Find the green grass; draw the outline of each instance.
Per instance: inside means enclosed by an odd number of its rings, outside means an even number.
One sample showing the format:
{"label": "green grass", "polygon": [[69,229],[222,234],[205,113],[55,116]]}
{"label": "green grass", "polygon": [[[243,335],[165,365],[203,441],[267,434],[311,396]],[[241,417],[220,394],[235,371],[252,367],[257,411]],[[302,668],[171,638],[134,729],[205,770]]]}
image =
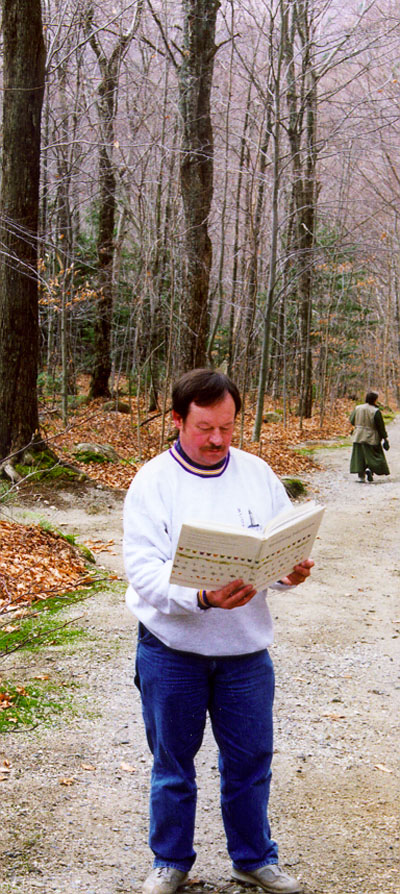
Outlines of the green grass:
{"label": "green grass", "polygon": [[60,616],[61,612],[70,606],[81,602],[97,592],[100,587],[100,583],[95,583],[89,588],[71,592],[64,595],[51,597],[42,602],[35,602],[28,616],[12,624],[12,619],[9,626],[15,626],[15,630],[6,632],[0,628],[0,655],[6,655],[18,648],[30,651],[36,651],[41,648],[44,643],[58,646],[69,644],[80,638],[87,636],[86,632],[74,626]]}
{"label": "green grass", "polygon": [[294,449],[294,453],[304,456],[313,456],[317,448],[315,447],[295,447]]}
{"label": "green grass", "polygon": [[[0,628],[0,656],[5,657],[12,652],[17,651],[36,653],[45,647],[60,647],[71,646],[81,639],[87,637],[87,633],[68,618],[63,617],[67,608],[87,597],[89,591],[81,591],[51,598],[42,603],[35,603],[27,617],[7,625],[16,629],[6,632]],[[67,698],[64,685],[44,680],[29,680],[20,684],[3,678],[0,683],[0,693],[6,694],[11,702],[10,706],[0,710],[0,734],[22,726],[32,727],[40,723],[51,724],[59,714],[67,708],[70,712],[72,708],[71,700]]]}
{"label": "green grass", "polygon": [[312,445],[299,447],[294,447],[294,452],[300,455],[309,456],[313,456],[317,451],[324,450],[324,451],[341,449],[345,447],[351,446],[352,442],[351,438],[345,438],[336,440],[329,443],[323,442],[316,442]]}
{"label": "green grass", "polygon": [[4,501],[9,497],[11,488],[11,482],[8,482],[8,483],[4,480],[0,479],[0,502]]}
{"label": "green grass", "polygon": [[[89,588],[50,598],[43,602],[34,603],[28,616],[14,621],[7,616],[8,633],[0,627],[0,656],[6,657],[14,651],[37,653],[41,650],[73,648],[79,641],[90,638],[90,634],[79,626],[79,616],[74,620],[69,617],[68,609],[104,590],[104,582],[97,581]],[[38,724],[52,725],[62,712],[74,712],[73,700],[68,692],[76,683],[45,679],[47,675],[38,674],[38,679],[34,679],[34,671],[28,679],[21,682],[3,678],[0,682],[0,694],[3,693],[3,702],[0,698],[0,734],[24,726],[32,727]],[[8,696],[11,703],[9,707],[1,708],[4,703],[4,694]],[[112,583],[106,583],[107,590],[111,587]]]}
{"label": "green grass", "polygon": [[73,684],[69,683],[67,687],[63,684],[58,685],[54,682],[38,680],[32,680],[23,686],[13,684],[7,681],[3,681],[0,686],[0,690],[8,696],[11,702],[10,706],[0,711],[0,733],[9,732],[21,726],[35,727],[39,724],[50,725],[54,722],[54,718],[59,715],[68,707],[69,711],[73,710],[71,698],[67,695],[67,691]]}
{"label": "green grass", "polygon": [[328,444],[321,444],[315,448],[317,449],[330,450],[335,450],[340,449],[351,446],[352,442],[351,438],[342,438],[344,439],[339,439],[335,441]]}

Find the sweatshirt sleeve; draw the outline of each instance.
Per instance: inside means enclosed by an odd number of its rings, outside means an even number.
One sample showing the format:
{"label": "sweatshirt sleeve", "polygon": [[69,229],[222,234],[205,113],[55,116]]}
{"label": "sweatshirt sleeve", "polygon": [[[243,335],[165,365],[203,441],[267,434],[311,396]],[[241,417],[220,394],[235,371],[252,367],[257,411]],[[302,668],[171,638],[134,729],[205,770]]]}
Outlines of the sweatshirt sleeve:
{"label": "sweatshirt sleeve", "polygon": [[201,611],[198,605],[196,590],[169,584],[172,562],[171,518],[159,484],[147,474],[143,475],[139,472],[132,483],[125,500],[124,511],[124,536],[123,545],[125,568],[129,583],[140,598],[164,614],[182,614]]}

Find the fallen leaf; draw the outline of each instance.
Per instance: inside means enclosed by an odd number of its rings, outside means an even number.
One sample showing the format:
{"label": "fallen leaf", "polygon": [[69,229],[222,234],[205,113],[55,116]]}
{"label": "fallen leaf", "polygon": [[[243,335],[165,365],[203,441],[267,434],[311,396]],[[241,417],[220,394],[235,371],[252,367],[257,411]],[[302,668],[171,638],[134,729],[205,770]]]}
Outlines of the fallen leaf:
{"label": "fallen leaf", "polygon": [[0,691],[0,710],[5,710],[12,706],[12,699],[7,692],[4,692]]}
{"label": "fallen leaf", "polygon": [[106,542],[99,540],[94,541],[92,540],[86,540],[84,545],[91,549],[91,551],[96,552],[110,551],[110,547],[114,545],[115,541],[114,540],[110,540]]}
{"label": "fallen leaf", "polygon": [[59,784],[65,786],[69,786],[74,785],[76,781],[75,777],[66,777],[68,778],[63,778],[59,780]]}
{"label": "fallen leaf", "polygon": [[134,766],[124,762],[123,761],[120,765],[120,769],[124,771],[129,773],[133,773],[136,772],[136,767],[134,767]]}
{"label": "fallen leaf", "polygon": [[340,720],[341,719],[345,719],[345,715],[327,712],[322,715],[322,716],[330,719],[334,721]]}
{"label": "fallen leaf", "polygon": [[380,770],[380,771],[388,773],[392,773],[392,770],[382,764],[378,764],[374,766],[374,769]]}
{"label": "fallen leaf", "polygon": [[81,767],[83,770],[88,771],[94,771],[97,769],[94,765],[88,764],[82,764]]}

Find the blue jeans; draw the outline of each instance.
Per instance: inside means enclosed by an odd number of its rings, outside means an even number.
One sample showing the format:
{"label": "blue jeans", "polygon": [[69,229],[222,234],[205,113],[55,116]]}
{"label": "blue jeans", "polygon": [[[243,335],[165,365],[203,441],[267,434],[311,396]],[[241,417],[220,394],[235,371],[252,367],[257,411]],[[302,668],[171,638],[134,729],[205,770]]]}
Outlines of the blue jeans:
{"label": "blue jeans", "polygon": [[201,745],[208,710],[214,736],[219,748],[219,767],[221,779],[221,807],[230,858],[238,869],[252,871],[266,864],[278,862],[277,844],[271,840],[267,813],[271,774],[272,744],[272,709],[274,690],[273,666],[267,650],[240,656],[214,658],[168,648],[140,624],[137,652],[135,681],[141,693],[143,714],[148,742],[154,758],[151,780],[149,844],[155,856],[154,866],[172,866],[184,872],[188,872],[197,857],[193,847],[197,788],[194,759]]}

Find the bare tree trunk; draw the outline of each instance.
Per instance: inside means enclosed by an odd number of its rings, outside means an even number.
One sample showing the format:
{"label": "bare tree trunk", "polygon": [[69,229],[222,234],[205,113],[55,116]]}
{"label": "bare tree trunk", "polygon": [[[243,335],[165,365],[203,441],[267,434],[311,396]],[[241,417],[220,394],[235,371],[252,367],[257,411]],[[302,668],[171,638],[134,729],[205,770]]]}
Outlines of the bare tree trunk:
{"label": "bare tree trunk", "polygon": [[[229,64],[228,87],[225,122],[224,139],[223,170],[223,189],[220,218],[220,246],[218,268],[217,297],[217,304],[212,328],[209,339],[207,350],[208,363],[212,364],[212,354],[216,337],[223,313],[224,299],[224,274],[226,242],[226,220],[228,203],[229,189],[231,174],[229,164],[230,126],[230,114],[233,85],[232,71],[233,67],[234,42],[232,40]],[[231,295],[232,307],[234,306],[234,296]]]}
{"label": "bare tree trunk", "polygon": [[114,290],[113,285],[114,233],[116,198],[116,179],[113,159],[114,127],[116,113],[120,64],[139,25],[143,6],[143,0],[138,1],[136,15],[130,29],[122,35],[108,58],[103,51],[93,24],[94,11],[91,2],[88,6],[86,17],[86,25],[89,42],[97,58],[102,79],[98,89],[98,110],[100,126],[99,167],[99,219],[97,244],[99,269],[97,302],[94,339],[94,366],[91,379],[90,394],[93,398],[110,396],[109,379],[111,372],[111,333]]}
{"label": "bare tree trunk", "polygon": [[233,254],[232,285],[231,296],[231,306],[229,324],[228,357],[228,372],[230,376],[233,372],[235,348],[235,331],[236,299],[238,288],[238,283],[240,232],[240,213],[245,159],[248,127],[249,127],[251,92],[251,83],[249,83],[247,95],[246,106],[243,128],[240,144],[240,151],[235,203],[235,220]]}
{"label": "bare tree trunk", "polygon": [[61,64],[57,70],[60,96],[61,114],[58,139],[59,145],[57,164],[59,183],[59,188],[57,192],[57,214],[58,234],[62,242],[63,269],[59,272],[61,287],[61,316],[60,320],[61,336],[61,399],[63,423],[66,427],[68,420],[69,366],[68,347],[68,308],[67,293],[71,285],[71,276],[70,265],[73,254],[71,210],[70,201],[70,191],[71,169],[68,163],[69,129],[69,113],[67,95],[67,85],[68,73],[65,65]]}
{"label": "bare tree trunk", "polygon": [[22,449],[32,441],[39,441],[39,428],[37,394],[38,330],[37,236],[38,232],[41,116],[44,91],[45,59],[40,0],[3,0],[4,71],[3,141],[2,182],[0,200],[0,442],[0,459]]}
{"label": "bare tree trunk", "polygon": [[[284,43],[286,39],[286,18],[282,9],[281,20],[281,32],[280,43],[273,83],[267,92],[268,100],[265,146],[261,159],[261,176],[264,177],[266,152],[270,136],[273,132],[273,182],[271,212],[271,243],[267,293],[264,311],[262,347],[258,386],[257,407],[252,436],[252,441],[258,441],[260,437],[264,405],[264,399],[268,369],[270,349],[271,323],[276,281],[279,219],[278,212],[280,181],[281,173],[280,140],[281,121],[280,110],[281,71]],[[273,26],[271,21],[270,47],[272,52],[273,34]],[[258,214],[257,234],[260,229],[261,213]],[[273,117],[270,98],[273,90]],[[255,260],[259,252],[255,252]]]}
{"label": "bare tree trunk", "polygon": [[212,259],[212,247],[208,232],[208,222],[213,192],[213,136],[211,119],[210,100],[214,64],[216,19],[220,0],[183,0],[184,20],[183,59],[179,73],[179,88],[182,123],[182,156],[180,172],[186,231],[187,279],[182,312],[181,353],[180,363],[183,370],[207,364],[207,343],[209,326],[208,309],[209,282]]}
{"label": "bare tree trunk", "polygon": [[265,389],[267,377],[270,349],[271,322],[276,282],[276,276],[278,241],[278,203],[280,176],[280,137],[279,92],[280,86],[277,82],[275,98],[276,102],[275,113],[274,142],[274,177],[271,213],[272,217],[271,226],[271,246],[267,292],[264,312],[262,348],[258,387],[257,407],[252,437],[252,441],[258,441],[260,437],[263,414]]}
{"label": "bare tree trunk", "polygon": [[[296,221],[299,272],[298,283],[300,331],[300,371],[301,377],[299,410],[300,418],[312,416],[312,364],[311,341],[312,287],[313,252],[315,235],[316,169],[316,135],[317,79],[313,68],[311,28],[309,18],[309,3],[294,2],[291,6],[292,18],[287,30],[286,49],[287,77],[287,101],[289,116],[288,136],[291,150]],[[300,37],[302,62],[300,84],[296,81],[295,58],[295,42],[296,36]],[[304,132],[306,146],[302,143]]]}

